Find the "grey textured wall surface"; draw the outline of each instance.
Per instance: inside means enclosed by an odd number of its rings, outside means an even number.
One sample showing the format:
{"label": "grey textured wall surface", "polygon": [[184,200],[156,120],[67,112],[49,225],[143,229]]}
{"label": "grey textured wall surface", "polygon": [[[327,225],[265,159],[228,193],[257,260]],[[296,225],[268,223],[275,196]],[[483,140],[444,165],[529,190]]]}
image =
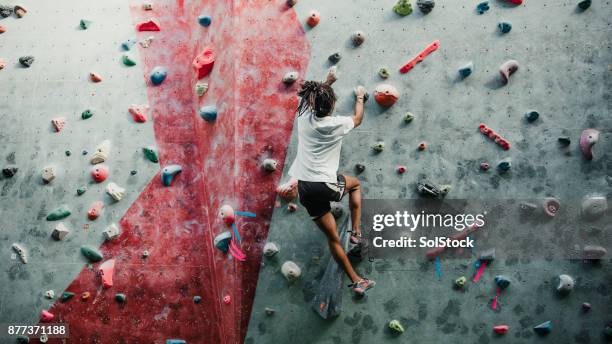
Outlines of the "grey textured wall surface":
{"label": "grey textured wall surface", "polygon": [[[155,144],[152,122],[135,123],[127,110],[131,104],[147,104],[143,74],[141,66],[127,67],[123,65],[121,43],[134,35],[128,4],[123,1],[108,1],[96,3],[69,0],[57,2],[23,0],[19,3],[29,11],[21,20],[13,17],[0,20],[0,24],[8,29],[0,38],[0,56],[8,64],[0,73],[0,120],[3,124],[0,130],[0,168],[14,166],[20,169],[13,178],[0,177],[0,323],[32,324],[38,321],[40,309],[46,309],[53,301],[43,297],[45,290],[54,290],[58,296],[77,275],[87,262],[78,250],[82,244],[89,244],[98,247],[103,240],[102,232],[109,224],[118,222],[158,169],[158,165],[145,160],[141,147]],[[110,177],[103,184],[92,183],[90,159],[95,149],[103,140],[111,140],[112,147],[106,164],[110,170]],[[59,221],[45,221],[48,212],[63,204],[68,205],[73,214],[62,221],[71,231],[63,241],[54,241],[51,237],[52,230]],[[115,203],[106,193],[105,187],[111,181],[127,189],[124,200]],[[95,221],[88,220],[87,212],[93,201],[104,201],[105,212]],[[45,166],[55,166],[57,178],[45,186],[40,175]],[[10,247],[17,242],[28,251],[29,261],[25,266]],[[67,125],[57,134],[50,123],[54,117],[66,117]],[[25,55],[35,56],[35,62],[29,69],[19,65],[18,58]],[[83,120],[80,113],[86,109],[93,109],[95,113],[91,119]],[[102,76],[103,82],[94,83],[88,78],[91,71]],[[78,26],[81,19],[94,21],[87,31]],[[84,184],[89,188],[85,194],[77,196],[76,189]],[[138,61],[138,50],[134,49],[129,53]]]}
{"label": "grey textured wall surface", "polygon": [[[393,84],[402,94],[397,104],[385,110],[372,101],[367,102],[365,122],[344,140],[340,172],[354,174],[354,163],[365,163],[366,171],[359,176],[366,199],[418,198],[414,184],[423,174],[436,183],[454,186],[448,198],[512,199],[558,197],[564,205],[578,206],[584,196],[601,195],[610,198],[612,182],[610,95],[612,54],[610,29],[612,10],[608,1],[594,1],[591,8],[583,12],[576,10],[576,1],[527,0],[522,6],[509,6],[503,1],[490,1],[491,9],[481,16],[474,11],[477,2],[437,1],[434,11],[423,16],[415,6],[413,15],[399,18],[392,10],[395,1],[302,1],[295,7],[299,18],[306,18],[311,8],[321,12],[321,23],[313,29],[305,28],[313,49],[307,79],[321,79],[329,65],[326,58],[337,50],[344,56],[338,65],[340,78],[334,87],[339,97],[336,114],[352,113],[352,87],[362,83],[371,91],[379,83]],[[433,262],[409,259],[377,260],[358,264],[358,271],[379,282],[364,300],[345,298],[343,314],[333,320],[321,320],[309,306],[329,259],[324,236],[309,219],[303,206],[295,213],[287,213],[285,203],[274,212],[268,240],[282,247],[276,257],[264,259],[246,343],[527,343],[536,342],[565,343],[604,343],[602,332],[612,313],[610,287],[612,272],[609,259],[594,267],[575,260],[513,258],[497,260],[484,274],[481,280],[462,291],[452,289],[454,278],[474,274],[473,260],[442,260],[442,279],[436,279]],[[577,144],[581,131],[593,127],[602,132],[593,161],[584,161]],[[437,38],[442,46],[407,74],[398,74],[397,69]],[[497,312],[489,307],[495,292],[493,276],[502,273],[512,278],[513,284],[503,293]],[[567,273],[577,278],[577,287],[569,297],[559,298],[555,292],[556,275]],[[506,152],[478,132],[478,124],[485,123],[510,141],[512,148]],[[508,59],[516,59],[521,67],[506,86],[499,84],[498,67]],[[302,269],[302,278],[294,283],[286,282],[279,269],[285,260],[295,261]],[[479,164],[485,161],[495,166],[499,160],[511,156],[514,165],[509,173],[479,171]],[[510,230],[523,234],[524,241],[538,240],[538,227],[530,223]],[[554,327],[551,335],[538,339],[531,327],[550,319]],[[401,320],[407,332],[396,338],[386,327],[391,318]],[[457,68],[472,60],[475,72],[465,80],[458,80]],[[367,37],[363,45],[354,49],[349,39],[354,30],[363,30]],[[523,115],[531,108],[540,112],[540,120],[528,125]],[[512,32],[501,36],[496,25],[503,20],[513,24]],[[492,326],[508,324],[511,332],[502,337],[494,335]],[[384,152],[375,155],[369,147],[381,139],[387,144]],[[561,149],[556,140],[563,135],[573,139],[569,149]],[[393,72],[387,81],[378,78],[378,69],[385,65]],[[583,302],[592,302],[593,310],[584,315],[579,308]],[[295,134],[287,157],[289,163],[295,156],[296,140]],[[415,114],[414,122],[404,125],[403,118],[407,110]],[[406,165],[408,172],[400,176],[394,171],[398,165]],[[610,234],[610,225],[603,222],[597,230]],[[264,307],[276,308],[275,316],[265,315]],[[429,145],[423,153],[416,149],[422,140]],[[509,208],[518,204],[508,201]]]}

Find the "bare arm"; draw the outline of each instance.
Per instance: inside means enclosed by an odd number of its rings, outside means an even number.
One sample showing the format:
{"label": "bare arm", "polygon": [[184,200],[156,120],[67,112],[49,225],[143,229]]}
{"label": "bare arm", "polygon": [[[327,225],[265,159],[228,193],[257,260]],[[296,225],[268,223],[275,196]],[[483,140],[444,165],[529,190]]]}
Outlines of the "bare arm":
{"label": "bare arm", "polygon": [[365,100],[366,90],[363,86],[358,86],[355,90],[355,94],[356,98],[355,103],[355,113],[353,117],[354,127],[358,127],[362,122],[364,113],[364,104]]}

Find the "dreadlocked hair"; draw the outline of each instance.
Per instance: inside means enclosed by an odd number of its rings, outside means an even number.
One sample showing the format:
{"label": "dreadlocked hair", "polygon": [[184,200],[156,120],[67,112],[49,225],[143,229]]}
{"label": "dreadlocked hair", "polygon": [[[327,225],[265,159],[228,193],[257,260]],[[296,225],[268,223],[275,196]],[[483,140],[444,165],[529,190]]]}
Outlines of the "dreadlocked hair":
{"label": "dreadlocked hair", "polygon": [[298,92],[298,96],[301,97],[298,107],[298,115],[300,116],[308,110],[312,111],[317,117],[324,117],[330,114],[333,109],[336,100],[336,96],[332,87],[325,83],[314,81],[305,81]]}

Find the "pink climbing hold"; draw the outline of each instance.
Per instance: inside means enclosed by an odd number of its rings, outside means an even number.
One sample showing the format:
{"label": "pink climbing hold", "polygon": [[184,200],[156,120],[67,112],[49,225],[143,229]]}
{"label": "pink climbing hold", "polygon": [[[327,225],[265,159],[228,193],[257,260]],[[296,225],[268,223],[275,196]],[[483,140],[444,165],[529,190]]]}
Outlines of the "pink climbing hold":
{"label": "pink climbing hold", "polygon": [[196,69],[198,73],[198,79],[202,79],[210,73],[214,65],[215,57],[213,51],[210,47],[205,47],[203,51],[194,59],[193,64]]}
{"label": "pink climbing hold", "polygon": [[98,74],[94,72],[92,72],[91,71],[90,76],[91,81],[97,83],[102,81],[102,77]]}
{"label": "pink climbing hold", "polygon": [[113,286],[113,276],[115,265],[115,259],[110,259],[101,264],[99,268],[99,272],[104,288],[109,288]]}
{"label": "pink climbing hold", "polygon": [[108,178],[109,174],[109,170],[107,166],[102,164],[98,164],[94,166],[93,166],[91,170],[91,173],[92,179],[98,183],[100,183],[104,181]]}
{"label": "pink climbing hold", "polygon": [[510,143],[500,135],[490,128],[486,126],[487,125],[481,123],[479,126],[479,131],[491,139],[505,150],[509,150],[510,148]]}
{"label": "pink climbing hold", "polygon": [[486,171],[490,169],[490,164],[486,162],[482,162],[480,165],[480,169],[484,171]]}
{"label": "pink climbing hold", "polygon": [[54,319],[55,315],[46,310],[42,310],[40,314],[40,318],[41,322],[48,323],[46,322],[50,322]]}
{"label": "pink climbing hold", "polygon": [[396,103],[399,98],[399,93],[395,87],[391,85],[387,84],[382,84],[375,87],[374,95],[376,102],[380,105],[384,107],[389,107]]}
{"label": "pink climbing hold", "polygon": [[592,150],[594,145],[598,142],[600,133],[597,129],[587,129],[582,132],[579,142],[580,149],[585,159],[589,160],[593,160],[593,154]]}
{"label": "pink climbing hold", "polygon": [[397,173],[402,174],[406,172],[407,170],[406,166],[401,165],[397,167]]}
{"label": "pink climbing hold", "polygon": [[139,123],[143,123],[147,121],[146,110],[147,112],[148,107],[145,105],[139,105],[141,106],[135,105],[133,105],[128,108],[129,113],[132,114],[134,121]]}
{"label": "pink climbing hold", "polygon": [[231,226],[235,221],[235,214],[233,208],[229,205],[225,204],[227,205],[224,205],[220,208],[219,215],[223,220],[226,225]]}
{"label": "pink climbing hold", "polygon": [[415,57],[401,67],[399,71],[404,74],[409,72],[417,64],[423,61],[426,56],[427,56],[439,48],[440,42],[439,40],[436,40],[431,43],[422,51]]}
{"label": "pink climbing hold", "polygon": [[499,325],[494,327],[493,329],[495,333],[500,334],[505,334],[508,332],[509,328],[509,326],[507,325]]}
{"label": "pink climbing hold", "polygon": [[518,70],[519,66],[517,61],[515,60],[509,60],[505,62],[505,63],[501,65],[499,70],[502,80],[504,83],[508,83],[509,81],[510,76],[516,72]]}
{"label": "pink climbing hold", "polygon": [[56,132],[60,132],[64,127],[66,123],[66,118],[64,117],[58,117],[51,120],[53,126],[56,131]]}
{"label": "pink climbing hold", "polygon": [[152,19],[150,19],[150,20],[143,22],[137,24],[136,27],[137,30],[142,32],[143,31],[160,31],[160,27],[158,23]]}
{"label": "pink climbing hold", "polygon": [[229,295],[225,295],[223,298],[223,302],[228,305],[231,303],[231,296]]}
{"label": "pink climbing hold", "polygon": [[87,213],[90,220],[94,220],[98,218],[101,214],[103,210],[105,204],[101,201],[95,201],[90,207],[90,208]]}

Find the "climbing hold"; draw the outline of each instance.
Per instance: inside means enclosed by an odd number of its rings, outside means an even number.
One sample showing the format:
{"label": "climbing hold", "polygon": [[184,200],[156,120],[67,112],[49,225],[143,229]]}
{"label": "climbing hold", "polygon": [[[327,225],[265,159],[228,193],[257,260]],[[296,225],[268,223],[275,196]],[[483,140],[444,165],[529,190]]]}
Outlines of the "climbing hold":
{"label": "climbing hold", "polygon": [[468,279],[464,276],[460,276],[462,277],[457,278],[454,283],[457,288],[464,288],[466,284],[467,280]]}
{"label": "climbing hold", "polygon": [[44,168],[43,169],[41,176],[44,183],[47,184],[54,180],[56,176],[56,173],[54,167],[49,166]]}
{"label": "climbing hold", "polygon": [[320,20],[320,16],[319,12],[315,10],[311,10],[308,17],[307,22],[306,22],[308,26],[312,27],[310,28],[314,27],[319,24]]}
{"label": "climbing hold", "polygon": [[223,252],[228,252],[231,238],[232,238],[231,234],[229,231],[225,231],[215,236],[213,243],[214,242],[215,247]]}
{"label": "climbing hold", "polygon": [[376,102],[380,105],[384,107],[389,107],[393,105],[399,98],[399,93],[395,87],[391,85],[387,84],[380,84],[375,88],[374,95]]}
{"label": "climbing hold", "polygon": [[281,267],[281,272],[288,281],[294,281],[298,279],[301,275],[301,270],[299,266],[295,263],[291,261],[285,261]]}
{"label": "climbing hold", "polygon": [[70,292],[66,291],[64,291],[60,297],[60,300],[63,302],[65,302],[71,299],[71,298],[75,296],[75,293]]}
{"label": "climbing hold", "polygon": [[129,67],[134,66],[137,64],[135,60],[128,54],[123,54],[122,57],[122,61],[124,65]]}
{"label": "climbing hold", "polygon": [[231,302],[231,296],[229,295],[225,295],[223,298],[223,302],[227,305],[229,305]]}
{"label": "climbing hold", "polygon": [[0,33],[2,33],[6,32],[6,28],[5,27],[0,25]]}
{"label": "climbing hold", "polygon": [[144,48],[149,48],[154,39],[154,36],[148,36],[150,37],[143,38],[143,39],[139,41],[139,44]]}
{"label": "climbing hold", "polygon": [[439,187],[441,195],[447,195],[452,189],[452,185],[446,184],[444,185],[440,185],[440,187]]}
{"label": "climbing hold", "polygon": [[199,24],[205,27],[207,27],[211,25],[212,19],[210,16],[204,15],[200,15],[198,18],[198,20]]}
{"label": "climbing hold", "polygon": [[219,217],[221,217],[223,221],[227,226],[231,226],[235,221],[235,214],[234,209],[230,206],[231,205],[225,204],[220,208],[219,213]]}
{"label": "climbing hold", "polygon": [[331,202],[331,207],[330,211],[334,217],[336,219],[340,218],[344,212],[344,209],[341,203],[337,202]]}
{"label": "climbing hold", "polygon": [[81,19],[79,24],[81,28],[81,29],[86,30],[91,26],[92,22],[92,21],[84,19]]}
{"label": "climbing hold", "polygon": [[195,304],[199,304],[202,300],[202,297],[198,295],[197,295],[192,298],[192,299]]}
{"label": "climbing hold", "polygon": [[529,111],[525,113],[525,117],[527,121],[527,122],[531,123],[535,121],[539,118],[539,114],[537,111],[533,110],[529,110]]}
{"label": "climbing hold", "polygon": [[412,12],[412,6],[409,0],[398,0],[398,2],[394,5],[393,10],[395,13],[401,16],[406,16],[411,14]]}
{"label": "climbing hold", "polygon": [[558,199],[550,197],[549,198],[545,198],[543,203],[544,211],[548,216],[553,217],[555,216],[558,211],[560,207],[560,203]]}
{"label": "climbing hold", "polygon": [[502,290],[507,288],[510,284],[511,283],[509,279],[505,276],[501,275],[498,275],[494,277],[494,280],[497,286]]}
{"label": "climbing hold", "polygon": [[153,85],[159,85],[166,79],[167,75],[167,71],[164,67],[158,66],[152,70],[151,76],[150,74],[150,79]]}
{"label": "climbing hold", "polygon": [[480,162],[480,169],[484,171],[486,171],[490,169],[490,164],[486,162],[482,162],[481,164]]}
{"label": "climbing hold", "polygon": [[364,32],[360,31],[355,31],[351,36],[351,40],[354,46],[360,46],[365,40],[365,36]]}
{"label": "climbing hold", "polygon": [[579,143],[581,151],[586,160],[593,160],[593,146],[598,142],[600,133],[597,129],[586,129],[581,134]]}
{"label": "climbing hold", "polygon": [[588,9],[591,5],[592,1],[590,0],[585,0],[578,2],[578,8],[579,8],[584,11],[584,10]]}
{"label": "climbing hold", "polygon": [[143,3],[142,7],[144,11],[145,10],[148,11],[148,10],[152,10],[153,9],[153,5],[150,3]]}
{"label": "climbing hold", "polygon": [[567,294],[573,290],[575,283],[574,279],[570,276],[565,274],[562,274],[558,276],[558,283],[556,288],[557,292],[561,293],[562,294]]}
{"label": "climbing hold", "polygon": [[17,5],[14,7],[14,11],[15,15],[19,18],[22,18],[27,12],[27,11],[24,7]]}
{"label": "climbing hold", "polygon": [[482,123],[479,125],[479,129],[481,133],[488,137],[505,150],[509,150],[510,148],[510,143],[500,135],[497,133],[492,129],[486,126],[486,125]]}
{"label": "climbing hold", "polygon": [[7,178],[11,178],[17,173],[18,169],[17,167],[8,167],[2,169],[2,174]]}
{"label": "climbing hold", "polygon": [[432,183],[424,179],[420,181],[418,181],[416,186],[417,190],[421,195],[434,197],[439,197],[441,194],[441,192],[437,186],[436,186]]}
{"label": "climbing hold", "polygon": [[82,245],[80,250],[83,255],[92,262],[97,262],[102,260],[103,259],[103,255],[99,249],[93,246],[88,245],[84,245],[83,247]]}
{"label": "climbing hold", "polygon": [[9,16],[13,13],[13,8],[9,6],[4,5],[0,5],[0,16],[4,18],[5,18]]}
{"label": "climbing hold", "polygon": [[62,240],[68,235],[70,231],[64,224],[60,222],[56,226],[53,231],[51,235],[53,239],[58,240],[56,241]]}
{"label": "climbing hold", "polygon": [[18,255],[21,261],[25,264],[29,263],[28,262],[28,256],[26,250],[20,245],[16,243],[13,243],[12,246],[13,251]]}
{"label": "climbing hold", "polygon": [[146,113],[148,109],[148,105],[132,105],[128,108],[128,112],[132,115],[134,121],[139,123],[143,123],[147,121],[147,117]]}
{"label": "climbing hold", "polygon": [[419,142],[418,149],[420,151],[421,151],[425,150],[427,146],[425,142],[421,142],[420,144]]}
{"label": "climbing hold", "polygon": [[184,340],[180,339],[167,339],[166,342],[166,344],[186,344],[188,343]]}
{"label": "climbing hold", "polygon": [[391,320],[388,325],[389,329],[399,334],[403,333],[405,331],[403,327],[399,321],[394,319],[395,320]]}
{"label": "climbing hold", "polygon": [[417,0],[417,5],[422,13],[425,14],[429,14],[433,9],[435,5],[435,4],[434,0]]}
{"label": "climbing hold", "polygon": [[172,165],[168,165],[162,169],[161,176],[162,184],[165,186],[170,186],[173,180],[176,176],[182,172],[182,168],[180,165],[174,164]]}
{"label": "climbing hold", "polygon": [[517,5],[521,5],[523,2],[523,0],[506,0],[506,1],[511,3],[512,4]]}
{"label": "climbing hold", "polygon": [[499,326],[494,326],[494,328],[493,329],[495,333],[502,335],[507,333],[509,329],[509,326],[507,325],[497,325]]}
{"label": "climbing hold", "polygon": [[287,206],[287,210],[292,213],[296,211],[297,211],[298,207],[295,203],[289,203]]}
{"label": "climbing hold", "polygon": [[592,305],[590,303],[586,302],[584,302],[581,307],[583,311],[584,313],[585,311],[585,313],[590,311],[592,307]]}
{"label": "climbing hold", "polygon": [[511,166],[511,158],[508,157],[500,161],[497,166],[500,173],[504,173],[510,170]]}
{"label": "climbing hold", "polygon": [[42,310],[40,314],[40,321],[45,323],[50,322],[54,319],[54,314],[53,314],[46,310]]}
{"label": "climbing hold", "polygon": [[4,69],[4,68],[6,65],[5,61],[1,58],[0,59],[0,70]]}
{"label": "climbing hold", "polygon": [[410,112],[407,112],[404,117],[404,121],[405,123],[409,123],[413,121],[414,117],[414,114]]}
{"label": "climbing hold", "polygon": [[200,97],[202,97],[207,91],[209,87],[208,83],[199,81],[199,82],[196,83],[195,88],[196,94]]}
{"label": "climbing hold", "polygon": [[272,172],[276,170],[278,165],[277,161],[273,159],[269,158],[268,158],[264,160],[262,164],[264,170],[270,172]]}
{"label": "climbing hold", "polygon": [[105,140],[97,146],[93,155],[92,156],[90,160],[91,164],[98,164],[103,162],[107,160],[110,153],[111,146],[111,142],[109,140]]}
{"label": "climbing hold", "polygon": [[416,56],[405,64],[400,68],[400,72],[404,74],[409,72],[417,64],[421,62],[430,54],[438,49],[440,45],[440,40],[435,40],[426,47]]}
{"label": "climbing hold", "polygon": [[388,68],[386,67],[381,67],[378,73],[381,78],[386,79],[390,76],[390,73]]}
{"label": "climbing hold", "polygon": [[58,207],[49,212],[46,218],[47,221],[54,221],[63,219],[71,215],[71,211],[69,209],[67,205],[62,205]]}
{"label": "climbing hold", "polygon": [[338,63],[341,59],[342,57],[340,53],[339,52],[335,52],[337,53],[331,54],[328,58],[329,62],[333,64],[334,64]]}
{"label": "climbing hold", "polygon": [[583,247],[582,253],[583,259],[588,260],[598,260],[602,258],[607,254],[607,250],[603,247],[595,245],[587,245]]}
{"label": "climbing hold", "polygon": [[60,132],[62,130],[66,123],[66,118],[64,117],[59,117],[58,118],[54,118],[51,122],[56,132]]}
{"label": "climbing hold", "polygon": [[375,143],[372,147],[373,150],[378,153],[382,152],[384,149],[385,145],[383,141],[378,141],[380,142]]}
{"label": "climbing hold", "polygon": [[473,61],[472,63],[471,61],[466,64],[458,69],[458,72],[461,78],[465,78],[471,75],[473,71]]}
{"label": "climbing hold", "polygon": [[550,333],[552,329],[552,325],[551,321],[547,321],[538,325],[533,328],[536,333],[540,335],[544,335]]}
{"label": "climbing hold", "polygon": [[198,55],[196,57],[193,62],[193,66],[194,66],[198,73],[197,79],[201,79],[208,75],[212,70],[215,61],[215,57],[213,51],[210,47],[205,47],[203,51]]}
{"label": "climbing hold", "polygon": [[137,170],[131,170],[130,173],[132,176],[137,174]]}
{"label": "climbing hold", "polygon": [[125,195],[125,189],[121,187],[116,184],[111,182],[107,185],[106,190],[107,194],[116,201],[120,201]]}
{"label": "climbing hold", "polygon": [[499,69],[502,80],[505,84],[509,82],[509,77],[513,74],[518,70],[519,66],[517,61],[515,60],[509,60],[507,61],[501,65]]}
{"label": "climbing hold", "polygon": [[571,143],[571,139],[568,137],[559,137],[558,140],[559,144],[563,147],[568,147]]}
{"label": "climbing hold", "polygon": [[366,168],[365,165],[358,163],[355,165],[355,169],[358,174],[359,174],[365,171]]}
{"label": "climbing hold", "polygon": [[156,163],[160,162],[159,161],[157,150],[154,146],[149,146],[147,147],[143,147],[143,152],[146,158],[147,159],[152,162]]}
{"label": "climbing hold", "polygon": [[97,83],[102,81],[102,77],[98,74],[94,72],[92,72],[89,74],[91,82]]}
{"label": "climbing hold", "polygon": [[271,316],[275,314],[275,310],[271,308],[266,307],[264,311],[267,316]]}
{"label": "climbing hold", "polygon": [[98,164],[98,165],[93,166],[91,170],[91,174],[92,178],[95,182],[100,183],[104,181],[108,178],[109,174],[109,170],[107,166],[102,164]]}
{"label": "climbing hold", "polygon": [[101,277],[102,283],[104,288],[109,288],[113,286],[113,277],[115,265],[115,259],[111,259],[106,261],[100,265],[98,271]]}
{"label": "climbing hold", "polygon": [[290,71],[285,74],[282,80],[284,82],[282,83],[288,84],[286,85],[293,84],[299,77],[299,76],[298,72],[294,71]]}
{"label": "climbing hold", "polygon": [[397,172],[398,174],[402,174],[406,172],[407,169],[406,166],[401,165],[397,167]]}
{"label": "climbing hold", "polygon": [[489,263],[495,260],[495,254],[496,256],[495,250],[496,252],[495,248],[493,248],[484,251],[480,253],[479,258],[479,260],[485,262],[489,262]]}
{"label": "climbing hold", "polygon": [[612,322],[608,322],[608,323],[604,328],[603,332],[606,337],[608,338],[612,338]]}
{"label": "climbing hold", "polygon": [[142,253],[142,258],[148,258],[150,254],[148,250],[144,250]]}
{"label": "climbing hold", "polygon": [[507,22],[500,22],[499,24],[498,22],[498,27],[501,33],[505,34],[510,32],[512,28],[512,27],[511,23]]}
{"label": "climbing hold", "polygon": [[278,253],[279,251],[279,247],[273,242],[269,242],[265,244],[263,250],[263,254],[267,257],[271,257]]}
{"label": "climbing hold", "polygon": [[286,4],[288,7],[292,7],[296,5],[297,4],[297,0],[287,0],[286,3]]}
{"label": "climbing hold", "polygon": [[136,27],[137,31],[160,31],[160,27],[157,23],[157,22],[152,19],[149,20],[144,22],[142,22],[137,24]]}
{"label": "climbing hold", "polygon": [[521,202],[520,205],[520,209],[522,212],[526,214],[532,213],[539,207],[535,204],[526,202]]}
{"label": "climbing hold", "polygon": [[125,294],[121,293],[117,293],[115,296],[115,300],[120,303],[125,303],[127,298]]}
{"label": "climbing hold", "polygon": [[81,294],[81,300],[84,301],[88,300],[90,298],[91,294],[90,292],[86,291]]}
{"label": "climbing hold", "polygon": [[81,118],[84,120],[91,118],[94,114],[94,112],[92,110],[88,109],[86,110],[84,110],[81,114]]}
{"label": "climbing hold", "polygon": [[606,197],[602,196],[591,196],[593,197],[588,197],[583,200],[581,206],[583,216],[590,220],[592,220],[600,217],[608,210],[608,205]]}
{"label": "climbing hold", "polygon": [[199,109],[199,113],[202,119],[203,119],[208,122],[211,122],[216,120],[218,115],[217,108],[215,105],[207,105],[209,106],[204,106]]}
{"label": "climbing hold", "polygon": [[138,41],[134,38],[129,38],[129,39],[122,43],[121,46],[124,50],[129,51],[137,42]]}
{"label": "climbing hold", "polygon": [[476,6],[476,10],[478,14],[483,14],[489,10],[490,9],[488,1],[483,1]]}
{"label": "climbing hold", "polygon": [[47,290],[46,292],[45,290],[44,296],[49,299],[53,299],[55,296],[55,294],[53,290]]}
{"label": "climbing hold", "polygon": [[103,233],[103,235],[106,241],[112,240],[113,239],[117,237],[121,234],[121,230],[120,229],[117,225],[113,223],[107,227],[106,228]]}

